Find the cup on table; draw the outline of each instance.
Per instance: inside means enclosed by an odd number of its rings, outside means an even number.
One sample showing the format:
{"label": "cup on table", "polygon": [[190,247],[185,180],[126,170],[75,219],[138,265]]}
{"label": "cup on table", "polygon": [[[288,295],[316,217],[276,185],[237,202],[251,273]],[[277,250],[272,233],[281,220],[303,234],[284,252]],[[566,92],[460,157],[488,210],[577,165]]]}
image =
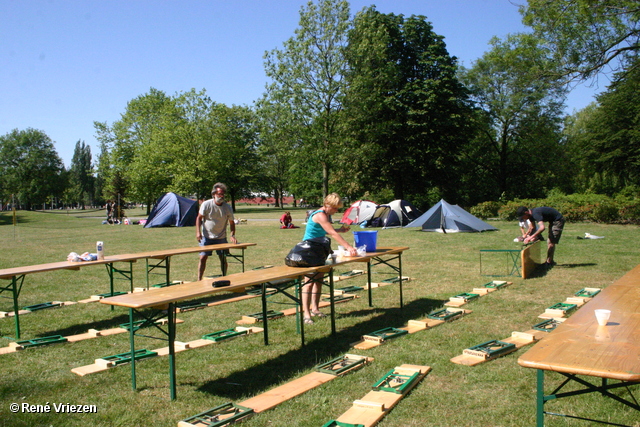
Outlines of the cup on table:
{"label": "cup on table", "polygon": [[607,323],[610,317],[611,311],[606,309],[595,309],[595,314],[597,321],[600,326],[605,326]]}

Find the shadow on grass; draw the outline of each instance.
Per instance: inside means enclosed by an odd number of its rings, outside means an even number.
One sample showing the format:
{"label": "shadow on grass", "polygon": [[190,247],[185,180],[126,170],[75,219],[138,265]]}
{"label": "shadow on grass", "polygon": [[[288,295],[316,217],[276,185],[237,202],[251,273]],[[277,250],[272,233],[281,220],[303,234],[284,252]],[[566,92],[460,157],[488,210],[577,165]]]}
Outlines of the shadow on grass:
{"label": "shadow on grass", "polygon": [[535,270],[531,274],[528,278],[541,278],[546,276],[552,269],[559,268],[573,268],[588,267],[592,267],[598,265],[595,263],[580,263],[576,264],[556,264],[550,268],[544,264],[538,264]]}
{"label": "shadow on grass", "polygon": [[[108,319],[80,324],[76,324],[65,328],[42,332],[38,337],[43,337],[55,335],[69,336],[86,333],[90,329],[102,330],[119,327],[122,324],[129,323],[129,314],[118,314]],[[64,309],[64,307],[60,307],[58,309]]]}
{"label": "shadow on grass", "polygon": [[595,266],[598,264],[594,263],[581,263],[577,264],[557,264],[552,268],[570,268],[589,267]]}
{"label": "shadow on grass", "polygon": [[[351,317],[366,316],[374,313],[379,315],[369,320],[364,321],[342,330],[338,330],[335,337],[329,335],[323,338],[307,342],[306,345],[260,364],[245,370],[232,373],[229,376],[205,383],[199,387],[198,391],[235,400],[242,398],[246,392],[243,388],[236,390],[229,387],[229,383],[250,384],[254,395],[262,393],[281,383],[284,378],[291,378],[302,370],[308,369],[316,365],[310,365],[309,360],[330,360],[351,351],[351,343],[358,341],[364,333],[368,333],[390,327],[403,327],[410,319],[424,318],[427,313],[442,306],[445,301],[425,298],[413,301],[402,308],[374,308],[352,312],[342,315]],[[317,326],[330,328],[330,321],[327,319]]]}
{"label": "shadow on grass", "polygon": [[[0,226],[7,225],[12,225],[13,223],[13,214],[10,212],[6,213],[4,213],[0,214]],[[29,218],[23,215],[17,214],[16,215],[16,222],[21,225],[26,224],[32,222]]]}

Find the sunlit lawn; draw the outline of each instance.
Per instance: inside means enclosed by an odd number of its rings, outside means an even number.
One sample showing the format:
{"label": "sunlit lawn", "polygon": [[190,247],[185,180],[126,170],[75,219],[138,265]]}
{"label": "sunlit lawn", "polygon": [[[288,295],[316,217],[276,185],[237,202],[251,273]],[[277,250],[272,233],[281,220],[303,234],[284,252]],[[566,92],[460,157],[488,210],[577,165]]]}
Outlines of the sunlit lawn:
{"label": "sunlit lawn", "polygon": [[[264,346],[261,333],[177,354],[177,400],[169,401],[168,357],[159,357],[137,363],[138,391],[132,391],[129,364],[80,378],[70,369],[91,364],[98,358],[128,351],[128,333],[0,355],[2,370],[0,382],[0,426],[175,426],[181,420],[227,402],[239,402],[311,372],[316,364],[346,353],[372,356],[375,362],[356,373],[338,378],[244,422],[245,426],[320,426],[342,414],[391,368],[406,363],[432,366],[433,371],[382,420],[381,426],[532,426],[535,422],[535,371],[518,366],[517,359],[526,349],[472,368],[449,362],[467,347],[529,329],[545,309],[585,287],[606,287],[638,264],[637,226],[568,223],[556,254],[557,267],[528,281],[509,276],[514,285],[466,305],[471,315],[436,328],[401,337],[370,350],[358,351],[350,346],[364,334],[388,327],[402,327],[411,319],[420,319],[455,294],[466,292],[495,278],[480,275],[479,249],[511,249],[520,247],[512,241],[519,231],[516,223],[492,222],[500,231],[470,234],[425,233],[411,229],[379,230],[378,246],[410,246],[402,257],[404,274],[413,279],[404,286],[404,308],[400,310],[398,286],[373,289],[373,307],[369,307],[365,291],[360,291],[356,300],[336,305],[338,335],[332,338],[328,318],[306,328],[306,345],[302,347],[293,316],[270,322],[270,346]],[[67,260],[68,252],[94,252],[96,240],[104,241],[106,255],[196,246],[194,228],[145,229],[138,225],[118,226],[102,225],[104,211],[17,212],[18,225],[13,227],[10,213],[0,213],[0,268]],[[23,338],[77,334],[92,329],[110,329],[128,320],[128,312],[95,302],[39,311],[20,317]],[[281,265],[288,250],[302,238],[303,228],[281,231],[277,220],[282,212],[272,208],[239,206],[235,217],[248,220],[237,228],[239,241],[257,243],[246,251],[247,269],[265,265]],[[77,301],[108,290],[108,276],[104,267],[89,267],[76,271],[60,271],[26,276],[20,297],[21,307],[49,301]],[[260,311],[259,298],[178,314],[177,339],[186,343],[205,334],[234,327],[242,315]],[[603,419],[622,424],[639,425],[637,412],[595,394],[548,403],[549,409]],[[40,405],[65,403],[97,405],[97,414],[10,413],[9,403]],[[195,280],[197,254],[174,257],[171,261],[172,280]],[[0,318],[0,347],[8,346],[15,332],[12,318]],[[498,254],[483,257],[483,272],[501,272],[507,260]],[[547,419],[547,426],[582,426],[584,422],[556,417]],[[136,339],[139,348],[156,349],[167,343],[142,337]],[[134,264],[135,286],[145,285],[144,262]],[[292,209],[294,224],[302,226],[305,209]],[[12,311],[11,299],[1,298],[0,311]],[[344,285],[364,285],[365,275],[345,281]],[[577,239],[586,232],[605,237],[598,240]],[[144,210],[128,212],[130,218],[145,218]],[[218,274],[217,264],[211,259],[207,274]],[[126,290],[127,282],[117,282],[117,290]],[[273,305],[268,308],[279,310],[290,306]],[[239,271],[239,266],[232,263],[230,273]],[[374,280],[388,277],[376,272]]]}

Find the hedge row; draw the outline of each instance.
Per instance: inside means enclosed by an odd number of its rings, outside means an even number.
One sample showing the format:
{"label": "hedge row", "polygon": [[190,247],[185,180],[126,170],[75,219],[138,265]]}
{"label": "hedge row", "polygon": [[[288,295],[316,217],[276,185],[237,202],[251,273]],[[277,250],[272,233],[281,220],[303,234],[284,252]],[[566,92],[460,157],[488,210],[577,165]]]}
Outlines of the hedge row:
{"label": "hedge row", "polygon": [[584,194],[576,194],[572,195],[555,196],[544,199],[520,199],[504,202],[489,201],[478,204],[470,209],[470,213],[482,219],[493,218],[498,218],[502,220],[517,220],[516,211],[519,206],[526,206],[530,208],[545,206],[553,207],[562,213],[566,220],[570,222],[592,222],[614,224],[640,224],[640,200],[636,198],[619,197],[613,198],[604,195]]}

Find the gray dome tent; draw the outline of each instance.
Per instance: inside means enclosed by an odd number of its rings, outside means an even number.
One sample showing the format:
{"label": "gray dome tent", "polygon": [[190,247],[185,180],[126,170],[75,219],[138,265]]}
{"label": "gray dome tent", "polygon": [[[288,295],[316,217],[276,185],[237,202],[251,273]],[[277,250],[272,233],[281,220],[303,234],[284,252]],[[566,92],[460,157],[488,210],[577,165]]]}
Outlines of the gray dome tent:
{"label": "gray dome tent", "polygon": [[433,231],[447,233],[492,231],[497,229],[476,217],[463,209],[457,205],[451,205],[442,199],[422,215],[407,225],[405,227],[421,227],[422,231]]}

